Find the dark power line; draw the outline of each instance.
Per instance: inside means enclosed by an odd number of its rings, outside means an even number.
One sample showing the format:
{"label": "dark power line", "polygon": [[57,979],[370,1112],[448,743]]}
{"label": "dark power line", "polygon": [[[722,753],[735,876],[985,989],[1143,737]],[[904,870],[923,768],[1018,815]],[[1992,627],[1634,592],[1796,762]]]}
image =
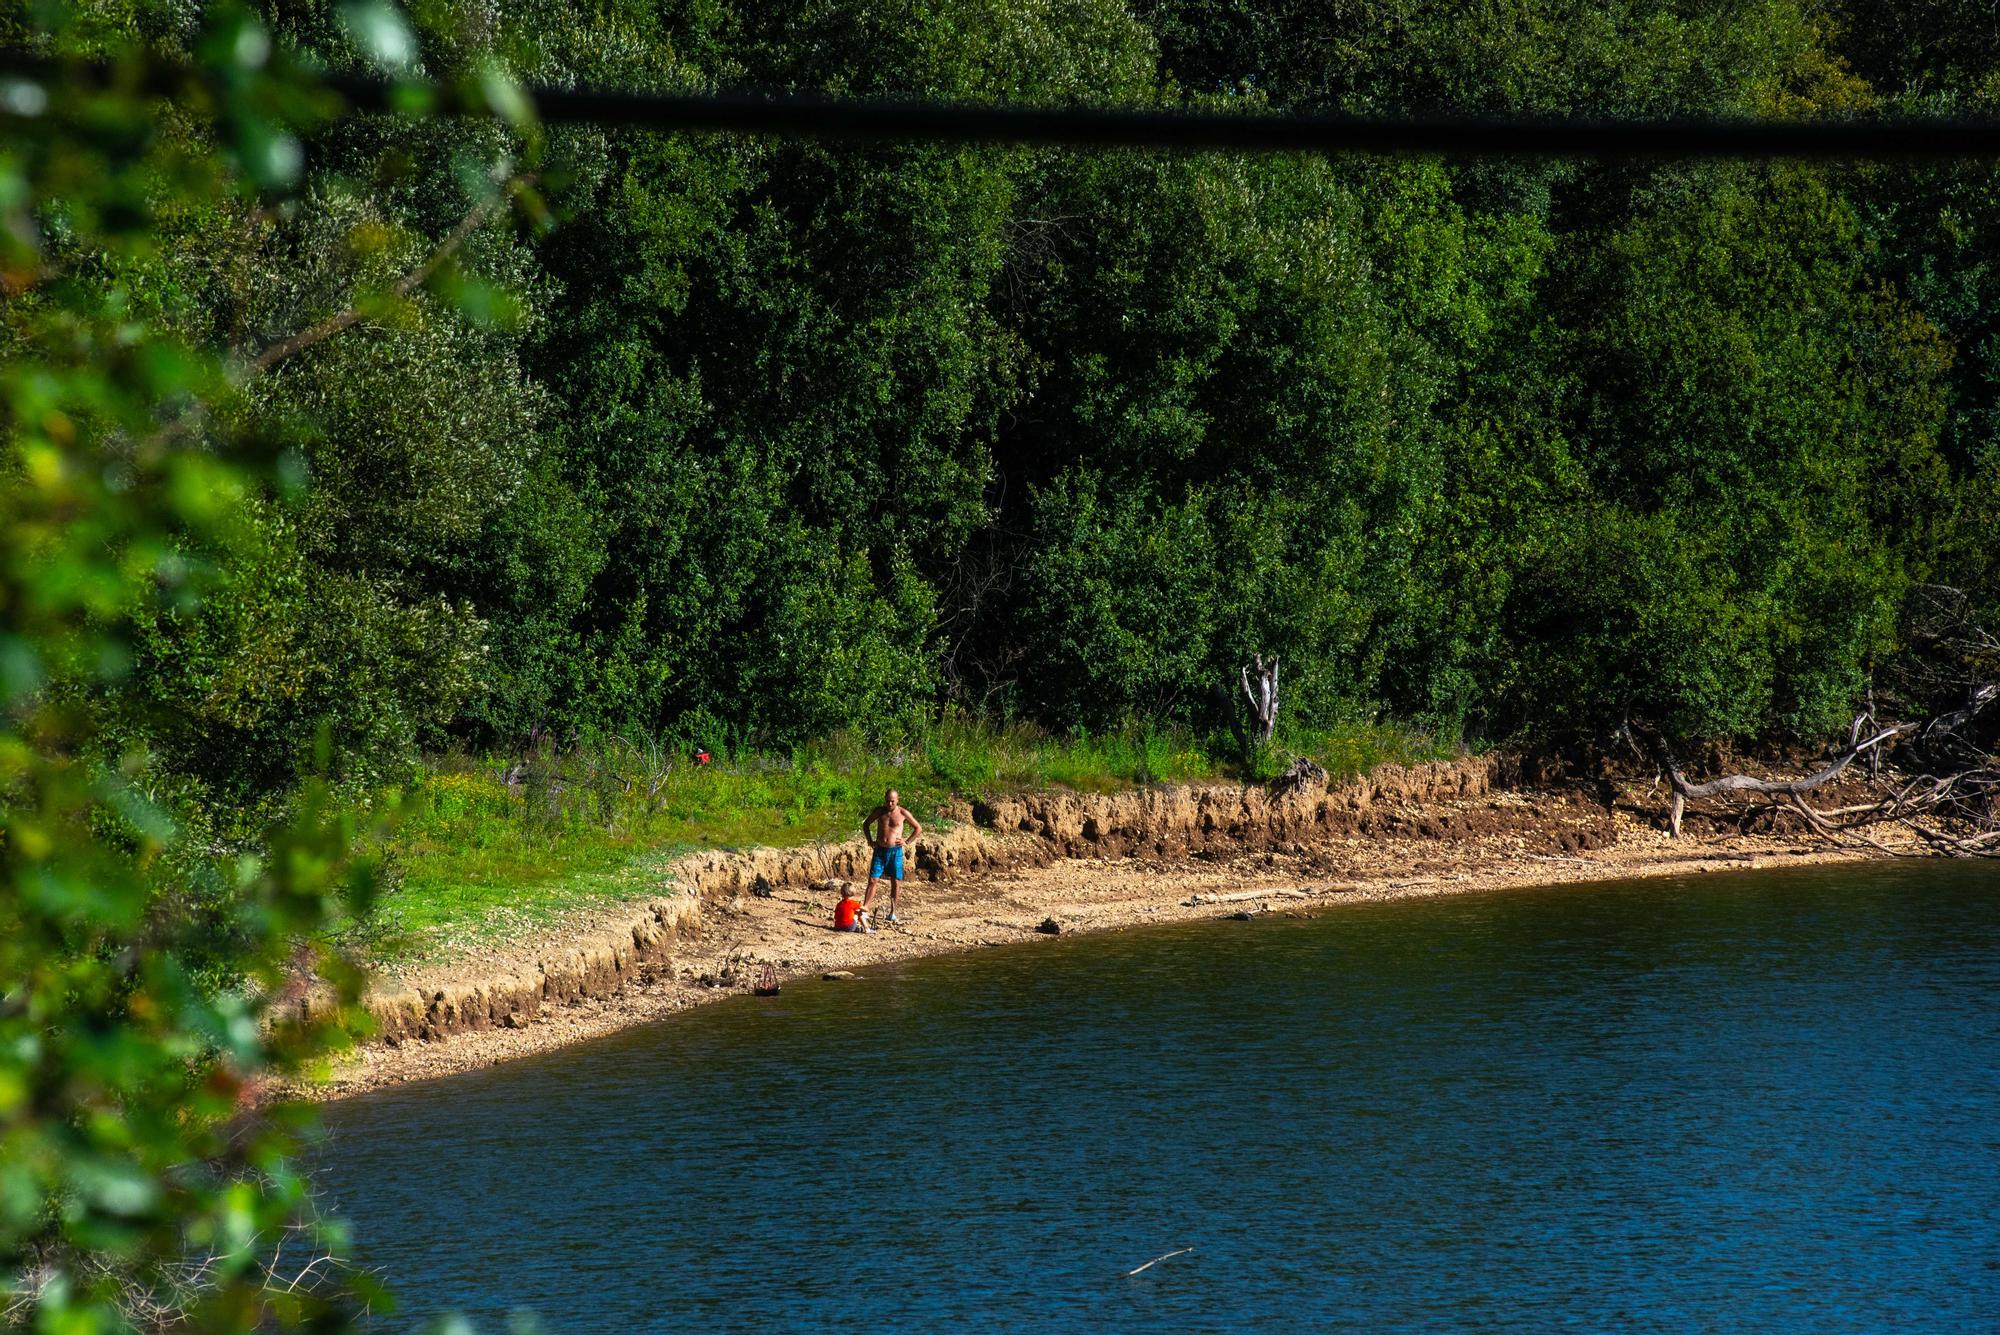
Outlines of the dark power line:
{"label": "dark power line", "polygon": [[[1358,152],[1541,157],[1931,158],[2000,156],[2000,119],[1895,118],[1794,121],[1739,119],[1604,120],[1490,117],[1366,117],[1345,115],[1032,106],[835,98],[809,92],[673,94],[533,87],[525,89],[542,120],[689,132],[726,132],[830,139],[1255,152]],[[389,84],[341,79],[335,85],[359,105],[390,107]]]}
{"label": "dark power line", "polygon": [[[1253,152],[1369,152],[1482,156],[1892,159],[2000,157],[2000,118],[1883,117],[1797,121],[1721,118],[1625,120],[1470,116],[1372,117],[1328,114],[1030,106],[894,99],[848,99],[807,92],[664,93],[532,86],[522,89],[540,119],[677,132],[734,133],[877,142],[999,143],[1052,146]],[[320,80],[358,109],[419,114],[495,115],[487,99],[474,91],[441,85],[327,73]],[[43,81],[52,95],[81,84],[134,83],[170,98],[201,78],[189,66],[150,61],[143,71],[117,66],[0,57],[0,77]],[[17,114],[0,98],[0,123]]]}

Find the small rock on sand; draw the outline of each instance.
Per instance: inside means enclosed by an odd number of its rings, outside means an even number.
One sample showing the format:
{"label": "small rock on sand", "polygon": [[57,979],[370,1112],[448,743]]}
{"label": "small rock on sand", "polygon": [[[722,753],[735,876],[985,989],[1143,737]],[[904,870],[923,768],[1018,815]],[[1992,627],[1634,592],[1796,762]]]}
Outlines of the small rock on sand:
{"label": "small rock on sand", "polygon": [[1060,934],[1063,929],[1061,925],[1054,917],[1050,915],[1035,930],[1041,934],[1055,935]]}

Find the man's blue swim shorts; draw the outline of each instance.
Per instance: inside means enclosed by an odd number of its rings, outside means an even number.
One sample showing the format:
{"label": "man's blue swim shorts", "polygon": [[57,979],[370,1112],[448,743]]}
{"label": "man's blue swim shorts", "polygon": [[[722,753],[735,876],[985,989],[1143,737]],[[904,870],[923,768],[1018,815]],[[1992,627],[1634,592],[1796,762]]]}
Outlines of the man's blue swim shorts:
{"label": "man's blue swim shorts", "polygon": [[871,879],[885,877],[898,880],[903,879],[903,857],[904,849],[900,846],[884,848],[875,848],[873,856],[870,874]]}

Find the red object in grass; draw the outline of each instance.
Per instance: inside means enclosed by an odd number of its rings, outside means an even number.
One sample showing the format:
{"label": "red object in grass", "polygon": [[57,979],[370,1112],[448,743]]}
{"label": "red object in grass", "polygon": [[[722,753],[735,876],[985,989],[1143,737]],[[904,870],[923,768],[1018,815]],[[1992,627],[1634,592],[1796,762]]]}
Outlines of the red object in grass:
{"label": "red object in grass", "polygon": [[705,747],[697,748],[696,757],[698,765],[708,765],[711,761],[712,757]]}

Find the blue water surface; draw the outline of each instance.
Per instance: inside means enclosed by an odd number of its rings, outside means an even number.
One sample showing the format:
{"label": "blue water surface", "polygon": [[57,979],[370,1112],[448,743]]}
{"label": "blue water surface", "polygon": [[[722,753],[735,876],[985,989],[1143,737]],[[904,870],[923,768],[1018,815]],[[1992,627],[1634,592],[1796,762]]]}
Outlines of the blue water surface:
{"label": "blue water surface", "polygon": [[[494,1330],[525,1308],[553,1332],[860,1328],[1275,1330],[2000,1331],[2000,867],[1918,864],[1696,877],[1342,907],[1308,920],[1268,917],[1055,939],[871,970],[855,983],[794,983],[776,1000],[736,999],[565,1051],[335,1104],[316,1173],[330,1203],[355,1225],[358,1255],[402,1296],[397,1330],[455,1308]],[[1196,1249],[1128,1279],[1121,1272],[1180,1246]]]}

